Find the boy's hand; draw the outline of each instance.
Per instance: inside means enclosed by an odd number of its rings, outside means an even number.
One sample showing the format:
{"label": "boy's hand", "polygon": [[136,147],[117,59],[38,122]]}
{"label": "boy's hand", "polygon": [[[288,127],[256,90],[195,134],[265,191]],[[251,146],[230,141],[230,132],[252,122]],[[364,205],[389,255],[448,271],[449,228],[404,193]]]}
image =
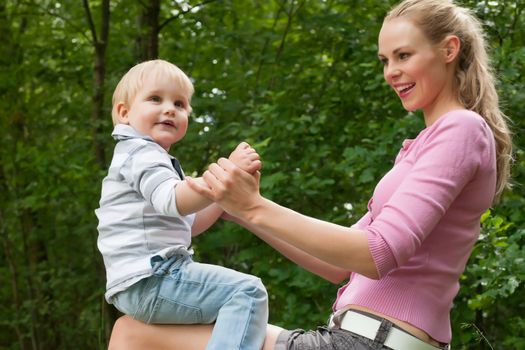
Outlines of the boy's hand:
{"label": "boy's hand", "polygon": [[256,151],[249,144],[245,142],[241,142],[231,154],[230,153],[229,160],[231,161],[237,166],[243,170],[249,173],[253,174],[257,171],[261,169],[262,165],[260,157]]}

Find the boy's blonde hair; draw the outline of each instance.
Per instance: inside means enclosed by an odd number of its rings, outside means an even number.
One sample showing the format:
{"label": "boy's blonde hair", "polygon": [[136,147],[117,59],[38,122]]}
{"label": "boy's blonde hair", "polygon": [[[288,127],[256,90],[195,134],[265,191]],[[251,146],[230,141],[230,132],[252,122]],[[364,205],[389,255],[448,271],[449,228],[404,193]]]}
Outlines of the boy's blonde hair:
{"label": "boy's blonde hair", "polygon": [[[157,81],[163,79],[171,81],[178,86],[182,93],[187,96],[189,102],[191,102],[191,98],[194,92],[194,88],[192,83],[188,76],[179,68],[175,65],[165,60],[157,59],[140,63],[131,68],[121,79],[117,85],[113,94],[112,103],[112,115],[113,125],[118,124],[118,114],[116,108],[117,104],[122,102],[128,109],[147,78],[152,77]],[[191,112],[191,106],[188,105],[188,111]]]}
{"label": "boy's blonde hair", "polygon": [[391,10],[386,17],[385,21],[395,18],[405,17],[414,21],[422,30],[432,43],[439,43],[449,35],[454,35],[458,37],[461,43],[460,52],[455,74],[455,84],[460,102],[467,108],[474,111],[483,117],[492,130],[496,143],[497,177],[495,200],[497,200],[505,189],[509,187],[510,167],[512,160],[512,147],[511,134],[507,124],[507,118],[500,109],[493,70],[487,52],[485,38],[481,23],[470,10],[457,5],[451,0],[404,0]]}

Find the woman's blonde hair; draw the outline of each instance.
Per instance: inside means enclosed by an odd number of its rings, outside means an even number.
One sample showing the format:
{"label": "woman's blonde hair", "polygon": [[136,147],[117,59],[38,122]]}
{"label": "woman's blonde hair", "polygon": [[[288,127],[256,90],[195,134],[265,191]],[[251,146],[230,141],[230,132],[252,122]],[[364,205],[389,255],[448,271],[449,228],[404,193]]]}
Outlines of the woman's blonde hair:
{"label": "woman's blonde hair", "polygon": [[452,0],[405,0],[394,7],[385,17],[385,21],[401,17],[407,17],[420,27],[427,37],[433,43],[439,43],[449,35],[456,35],[460,40],[461,44],[459,57],[456,65],[455,80],[460,102],[468,109],[474,111],[483,117],[493,132],[496,143],[497,177],[495,199],[497,201],[505,189],[510,187],[510,168],[512,160],[512,146],[511,135],[507,122],[507,118],[499,108],[499,100],[495,85],[494,75],[487,52],[484,32],[481,23],[470,10],[456,5]]}
{"label": "woman's blonde hair", "polygon": [[[112,103],[112,119],[114,125],[118,124],[118,115],[116,109],[117,103],[123,103],[128,108],[138,92],[142,87],[146,79],[151,77],[157,81],[165,79],[176,84],[178,89],[180,89],[182,94],[186,96],[189,102],[191,102],[191,98],[194,92],[194,88],[192,83],[188,76],[179,68],[175,65],[164,60],[157,59],[140,63],[131,68],[121,79],[117,85],[113,94]],[[191,106],[188,106],[189,112],[191,112]]]}

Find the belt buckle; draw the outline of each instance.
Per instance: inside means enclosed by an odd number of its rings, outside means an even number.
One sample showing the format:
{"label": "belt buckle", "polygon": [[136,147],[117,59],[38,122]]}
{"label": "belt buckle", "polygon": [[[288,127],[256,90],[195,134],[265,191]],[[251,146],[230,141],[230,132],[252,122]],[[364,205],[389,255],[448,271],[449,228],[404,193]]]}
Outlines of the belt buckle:
{"label": "belt buckle", "polygon": [[334,312],[332,313],[331,313],[327,320],[327,323],[326,323],[329,328],[338,329],[334,321],[335,312]]}
{"label": "belt buckle", "polygon": [[349,310],[344,308],[342,309],[336,310],[336,311],[332,313],[328,319],[327,324],[329,328],[336,329],[340,329],[341,327],[341,322],[342,316]]}

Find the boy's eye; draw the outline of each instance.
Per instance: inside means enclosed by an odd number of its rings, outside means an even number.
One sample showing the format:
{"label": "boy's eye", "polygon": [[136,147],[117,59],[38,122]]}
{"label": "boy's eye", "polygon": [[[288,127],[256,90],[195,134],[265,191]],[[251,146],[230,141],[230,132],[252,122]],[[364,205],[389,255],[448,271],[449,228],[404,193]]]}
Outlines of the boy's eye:
{"label": "boy's eye", "polygon": [[184,102],[182,101],[175,101],[174,105],[179,108],[184,108],[185,106]]}
{"label": "boy's eye", "polygon": [[154,96],[156,95],[150,97],[150,99],[151,101],[156,102],[161,102],[161,98],[158,96]]}

